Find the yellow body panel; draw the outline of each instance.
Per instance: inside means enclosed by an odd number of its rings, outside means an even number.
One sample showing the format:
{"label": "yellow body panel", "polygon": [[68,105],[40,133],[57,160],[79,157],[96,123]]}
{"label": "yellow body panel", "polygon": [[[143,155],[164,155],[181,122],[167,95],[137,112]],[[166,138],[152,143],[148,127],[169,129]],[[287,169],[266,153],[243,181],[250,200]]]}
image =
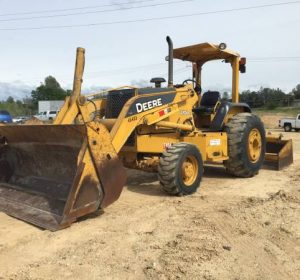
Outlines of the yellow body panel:
{"label": "yellow body panel", "polygon": [[[175,97],[172,103],[162,106],[156,107],[152,109],[142,112],[133,116],[126,116],[127,111],[134,102],[140,98],[140,96],[136,96],[130,99],[124,106],[114,126],[111,131],[112,140],[116,151],[120,151],[130,134],[134,131],[136,127],[143,124],[148,125],[154,125],[160,121],[164,120],[176,124],[185,124],[185,122],[191,121],[193,126],[193,120],[191,114],[192,108],[197,104],[198,98],[191,85],[186,86],[186,87],[174,90],[170,93],[175,93]],[[169,108],[170,112],[166,113],[163,117],[159,117],[159,112]],[[157,94],[149,94],[148,97],[157,97]],[[169,94],[169,92],[165,92],[162,94]],[[189,112],[186,115],[184,111]]]}
{"label": "yellow body panel", "polygon": [[190,135],[181,137],[180,135],[172,134],[163,134],[143,135],[137,136],[136,151],[138,153],[161,153],[165,152],[168,147],[175,143],[184,142],[188,143],[193,144],[198,148],[202,156],[203,161],[222,161],[228,159],[227,152],[227,137],[225,133],[221,132],[220,133],[214,132],[209,132],[207,133],[197,133]]}

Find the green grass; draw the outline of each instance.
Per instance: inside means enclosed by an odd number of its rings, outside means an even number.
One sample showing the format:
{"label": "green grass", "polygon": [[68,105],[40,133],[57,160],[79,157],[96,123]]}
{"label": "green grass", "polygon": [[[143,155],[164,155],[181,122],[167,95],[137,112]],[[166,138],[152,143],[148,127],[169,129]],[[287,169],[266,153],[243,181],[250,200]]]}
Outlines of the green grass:
{"label": "green grass", "polygon": [[298,107],[278,107],[274,109],[261,108],[257,108],[253,109],[253,112],[258,115],[269,114],[277,114],[277,113],[285,115],[288,117],[296,117],[299,113],[300,115],[300,108]]}

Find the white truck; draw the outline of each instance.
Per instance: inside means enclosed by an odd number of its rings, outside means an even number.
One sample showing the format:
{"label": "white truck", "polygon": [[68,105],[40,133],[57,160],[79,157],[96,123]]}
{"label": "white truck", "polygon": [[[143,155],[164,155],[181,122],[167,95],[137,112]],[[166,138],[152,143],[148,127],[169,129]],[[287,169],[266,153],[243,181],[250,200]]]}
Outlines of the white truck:
{"label": "white truck", "polygon": [[40,120],[45,121],[50,120],[54,120],[56,117],[59,111],[44,111],[34,116],[34,117]]}
{"label": "white truck", "polygon": [[284,129],[287,132],[289,132],[293,130],[294,129],[296,131],[300,131],[300,114],[298,114],[296,118],[284,118],[279,120],[279,127]]}

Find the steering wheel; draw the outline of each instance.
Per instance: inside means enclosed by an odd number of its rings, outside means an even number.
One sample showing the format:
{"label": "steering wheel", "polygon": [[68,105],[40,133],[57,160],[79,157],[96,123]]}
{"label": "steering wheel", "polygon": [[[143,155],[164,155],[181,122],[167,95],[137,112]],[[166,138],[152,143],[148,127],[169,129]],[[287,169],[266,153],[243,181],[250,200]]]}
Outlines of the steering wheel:
{"label": "steering wheel", "polygon": [[182,84],[184,85],[189,83],[187,82],[189,82],[193,83],[194,87],[194,90],[199,94],[201,94],[202,90],[201,85],[198,83],[193,79],[187,79],[183,81]]}

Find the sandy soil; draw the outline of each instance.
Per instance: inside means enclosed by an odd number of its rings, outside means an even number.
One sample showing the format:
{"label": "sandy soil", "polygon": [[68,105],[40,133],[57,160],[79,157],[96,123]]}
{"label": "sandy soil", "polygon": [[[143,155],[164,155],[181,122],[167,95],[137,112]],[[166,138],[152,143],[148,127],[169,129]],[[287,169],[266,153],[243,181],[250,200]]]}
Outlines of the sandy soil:
{"label": "sandy soil", "polygon": [[40,125],[46,123],[34,117],[33,117],[29,119],[24,122],[25,125]]}
{"label": "sandy soil", "polygon": [[259,116],[264,123],[265,127],[271,129],[278,129],[279,121],[280,119],[287,118],[296,118],[296,116],[291,116],[284,113],[277,113],[263,112],[265,113],[259,112],[258,116]]}
{"label": "sandy soil", "polygon": [[264,123],[265,127],[268,128],[278,128],[279,122],[280,119],[285,118],[286,118],[286,116],[282,114],[276,113],[278,114],[265,114],[260,116],[260,117]]}
{"label": "sandy soil", "polygon": [[205,170],[205,176],[197,193],[187,197],[168,197],[160,189],[155,175],[130,170],[128,183],[121,196],[120,200],[100,214],[81,221],[69,228],[55,233],[45,231],[0,213],[0,279],[181,279],[300,279],[300,133],[288,133],[294,139],[295,163],[287,169],[279,172],[262,169],[258,176],[250,179],[240,179],[228,177],[222,168],[210,167]]}

